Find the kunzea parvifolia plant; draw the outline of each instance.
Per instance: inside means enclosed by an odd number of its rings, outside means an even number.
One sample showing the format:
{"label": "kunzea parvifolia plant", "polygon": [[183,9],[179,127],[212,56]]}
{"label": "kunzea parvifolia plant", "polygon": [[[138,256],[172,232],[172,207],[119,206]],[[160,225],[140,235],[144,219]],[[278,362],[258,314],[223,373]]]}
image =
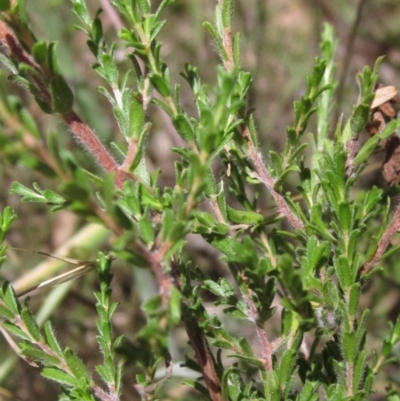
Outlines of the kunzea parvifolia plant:
{"label": "kunzea parvifolia plant", "polygon": [[[39,279],[35,284],[3,281],[0,293],[1,331],[9,346],[47,379],[61,384],[59,400],[230,400],[303,401],[326,400],[370,400],[377,389],[377,376],[389,362],[396,363],[392,353],[400,338],[400,323],[396,318],[384,328],[379,342],[370,342],[371,311],[363,296],[372,289],[369,283],[384,270],[391,272],[399,254],[391,239],[400,229],[400,208],[390,208],[390,192],[400,180],[400,169],[396,169],[400,141],[395,134],[400,125],[395,113],[397,89],[392,86],[379,87],[378,72],[381,59],[358,74],[359,97],[348,118],[330,123],[336,82],[334,59],[336,44],[332,27],[325,25],[312,71],[305,79],[305,94],[295,102],[292,124],[286,128],[284,149],[266,151],[259,139],[248,96],[253,76],[241,67],[240,35],[233,30],[234,0],[217,0],[214,22],[203,23],[221,63],[214,68],[215,82],[206,86],[196,65],[181,65],[181,75],[191,92],[191,104],[184,102],[180,85],[172,81],[169,68],[163,59],[160,38],[164,29],[174,29],[161,17],[173,0],[115,0],[104,3],[113,17],[115,36],[105,34],[102,10],[92,12],[85,0],[71,0],[71,12],[75,13],[80,34],[85,35],[93,69],[99,76],[98,96],[105,98],[118,131],[114,142],[103,142],[79,113],[71,84],[61,71],[57,44],[35,38],[23,1],[1,1],[0,35],[3,74],[10,82],[2,89],[0,115],[3,161],[16,163],[29,155],[32,169],[47,177],[50,188],[14,182],[9,190],[23,201],[40,203],[54,213],[64,209],[79,215],[87,225],[80,226],[74,246],[91,247],[98,255],[89,260],[68,259],[68,252],[55,261],[78,265],[66,272]],[[96,355],[91,361],[80,355],[78,345],[53,327],[50,317],[57,314],[58,303],[52,297],[56,290],[67,296],[73,278],[93,276],[97,277],[85,296],[94,301],[89,312],[96,321]],[[123,264],[133,271],[147,271],[158,290],[138,305],[138,327],[116,331],[114,318],[125,302],[112,279]],[[149,156],[161,150],[148,142],[154,131],[154,110],[161,110],[166,128],[179,140],[170,150],[174,181],[160,185],[163,165],[150,167]],[[390,190],[372,186],[366,189],[357,184],[373,153],[386,148],[383,170]],[[8,268],[6,235],[17,216],[8,205],[0,217],[1,261]],[[47,113],[67,128],[64,134],[46,136],[37,120]],[[27,294],[46,293],[47,317],[32,311]],[[85,158],[76,157],[76,150],[63,147],[62,135],[73,135],[76,149],[83,148]],[[208,245],[201,261],[191,256],[191,244],[200,242]],[[395,387],[387,381],[387,400],[400,399]],[[183,384],[186,391],[171,398],[169,392]],[[28,98],[37,106],[34,115],[24,103]],[[367,126],[371,138],[361,137]],[[100,250],[103,238],[108,237],[107,245]],[[187,374],[175,373],[184,366]]]}

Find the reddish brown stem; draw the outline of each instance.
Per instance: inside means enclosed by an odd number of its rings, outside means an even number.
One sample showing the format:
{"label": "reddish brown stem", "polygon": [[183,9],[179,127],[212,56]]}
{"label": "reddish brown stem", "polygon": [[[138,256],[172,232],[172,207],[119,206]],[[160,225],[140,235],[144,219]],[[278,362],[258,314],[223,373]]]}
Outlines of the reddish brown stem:
{"label": "reddish brown stem", "polygon": [[264,329],[258,322],[258,312],[256,307],[250,295],[245,295],[247,305],[249,309],[251,320],[254,322],[258,339],[261,346],[262,359],[264,366],[265,370],[267,373],[271,371],[273,367],[272,357],[273,353],[273,346],[269,340]]}
{"label": "reddish brown stem", "polygon": [[[182,318],[191,346],[194,351],[196,359],[202,372],[205,383],[212,401],[223,401],[220,378],[215,367],[215,361],[211,352],[204,332],[200,327],[198,319],[193,314],[193,310],[190,309],[187,302],[181,302]],[[172,267],[172,275],[175,287],[180,291],[182,291],[182,286],[179,274],[179,265],[173,260]]]}
{"label": "reddish brown stem", "polygon": [[77,140],[92,156],[106,172],[116,172],[116,184],[118,188],[121,188],[126,177],[124,173],[118,169],[120,168],[111,155],[91,129],[72,111],[70,113],[62,115],[62,118],[69,127]]}
{"label": "reddish brown stem", "polygon": [[254,166],[256,171],[257,177],[268,189],[273,197],[277,205],[279,212],[288,219],[291,225],[295,228],[303,230],[305,229],[303,222],[299,219],[293,214],[284,198],[274,187],[275,182],[271,176],[266,168],[260,155],[257,151],[252,140],[248,127],[245,127],[242,133],[243,138],[246,140],[249,150],[249,157],[252,162]]}
{"label": "reddish brown stem", "polygon": [[198,325],[198,322],[193,320],[189,321],[185,321],[185,327],[192,347],[195,353],[196,358],[202,371],[206,386],[209,392],[210,397],[212,401],[224,401],[221,392],[221,385],[219,377],[215,369],[213,357],[212,356],[206,339],[203,332]]}
{"label": "reddish brown stem", "polygon": [[[118,165],[99,139],[94,133],[77,115],[74,111],[61,115],[61,117],[68,125],[78,141],[92,156],[106,172],[116,172],[116,184],[118,188],[121,188],[127,176],[120,170]],[[12,31],[5,22],[0,20],[0,40],[8,49],[12,55],[18,62],[27,64],[35,70],[37,74],[31,73],[30,77],[40,92],[47,103],[51,104],[51,98],[48,90],[44,82],[40,77],[44,78],[46,74],[43,73],[40,68],[29,54],[25,51]]]}
{"label": "reddish brown stem", "polygon": [[368,273],[379,260],[385,252],[389,245],[390,245],[390,241],[392,237],[396,232],[400,231],[400,207],[398,207],[389,226],[387,228],[380,239],[376,250],[371,260],[363,265],[359,271],[358,275],[360,277]]}

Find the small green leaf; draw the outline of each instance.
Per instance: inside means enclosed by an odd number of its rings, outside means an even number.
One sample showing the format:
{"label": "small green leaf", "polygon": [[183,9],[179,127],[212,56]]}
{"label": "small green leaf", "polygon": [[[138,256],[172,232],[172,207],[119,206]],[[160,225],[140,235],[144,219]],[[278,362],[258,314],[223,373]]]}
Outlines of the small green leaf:
{"label": "small green leaf", "polygon": [[295,360],[297,356],[297,352],[296,351],[292,349],[287,349],[283,354],[281,358],[280,366],[279,367],[279,380],[282,385],[283,385],[288,381],[289,381],[291,377],[296,366]]}
{"label": "small green leaf", "polygon": [[345,202],[340,202],[339,205],[338,216],[340,224],[340,228],[344,231],[343,232],[347,233],[350,231],[352,224],[352,209],[349,203]]}
{"label": "small green leaf", "polygon": [[[5,234],[9,229],[12,223],[17,217],[17,216],[14,211],[10,206],[7,206],[4,210],[3,214],[0,213],[0,230]],[[1,238],[1,241],[3,241],[3,238]]]}
{"label": "small green leaf", "polygon": [[218,284],[211,280],[205,280],[203,284],[203,287],[211,292],[216,295],[222,298],[225,296],[225,293],[222,287]]}
{"label": "small green leaf", "polygon": [[286,178],[289,174],[293,172],[300,173],[300,168],[296,165],[292,165],[285,169],[276,180],[274,184],[274,188],[279,189],[282,185],[286,179]]}
{"label": "small green leaf", "polygon": [[[350,119],[350,127],[352,134],[352,138],[357,138],[359,134],[364,128],[368,122],[369,118],[370,108],[370,103],[362,103],[354,106],[352,115]],[[374,95],[371,93],[370,100],[372,101]],[[363,99],[366,100],[368,99]]]}
{"label": "small green leaf", "polygon": [[1,294],[4,301],[4,302],[10,311],[15,315],[19,315],[20,311],[20,305],[14,290],[10,283],[6,281],[4,283],[2,287],[2,294]]}
{"label": "small green leaf", "polygon": [[366,363],[368,355],[367,351],[364,348],[357,356],[357,358],[356,363],[354,368],[353,383],[353,389],[355,390],[361,387],[365,374],[365,371]]}
{"label": "small green leaf", "polygon": [[51,76],[59,75],[58,67],[56,49],[57,51],[57,43],[53,42],[51,42],[48,47],[47,52],[47,66],[51,74]]}
{"label": "small green leaf", "polygon": [[355,334],[356,333],[347,331],[342,334],[342,349],[345,360],[350,363],[354,363],[356,356],[356,349],[357,351]]}
{"label": "small green leaf", "polygon": [[54,381],[64,386],[69,387],[78,387],[79,385],[79,378],[75,378],[72,376],[61,370],[53,368],[46,367],[42,370],[41,375],[46,378]]}
{"label": "small green leaf", "polygon": [[75,377],[80,379],[83,378],[88,382],[90,381],[90,376],[86,367],[80,359],[68,348],[66,348],[64,352],[64,356],[67,364],[69,368]]}
{"label": "small green leaf", "polygon": [[61,114],[65,114],[71,111],[73,104],[74,100],[74,96],[72,91],[62,76],[56,73],[50,80],[50,93],[51,97],[52,107],[54,111]]}
{"label": "small green leaf", "polygon": [[378,135],[372,136],[374,137],[369,138],[367,142],[363,145],[357,154],[353,161],[353,164],[356,165],[360,164],[367,160],[371,155],[377,148],[382,138]]}
{"label": "small green leaf", "polygon": [[256,212],[252,211],[242,211],[236,210],[228,206],[227,205],[227,210],[228,218],[231,222],[239,224],[243,224],[254,225],[263,223],[265,221],[265,217],[262,215]]}
{"label": "small green leaf", "polygon": [[91,19],[87,10],[85,1],[79,0],[72,0],[73,4],[73,9],[75,13],[78,17],[85,25],[90,26],[91,24]]}
{"label": "small green leaf", "polygon": [[46,63],[47,57],[47,46],[45,41],[39,41],[34,44],[34,45],[32,49],[32,54],[34,59],[39,65],[43,65]]}
{"label": "small green leaf", "polygon": [[39,327],[32,314],[28,308],[24,307],[21,312],[21,317],[27,329],[30,334],[36,341],[40,341],[42,338]]}
{"label": "small green leaf", "polygon": [[235,66],[239,66],[241,61],[240,52],[240,39],[241,37],[239,32],[234,35],[233,44],[233,54],[234,62]]}
{"label": "small green leaf", "polygon": [[23,355],[29,358],[46,366],[60,366],[63,362],[54,356],[34,347],[33,345],[26,341],[20,344],[21,350]]}
{"label": "small green leaf", "polygon": [[118,88],[118,76],[119,78],[118,70],[116,64],[111,55],[107,54],[102,54],[99,58],[100,61],[102,66],[102,74],[101,74],[107,81],[112,88]]}
{"label": "small green leaf", "polygon": [[155,89],[159,92],[161,96],[165,98],[169,98],[170,96],[170,88],[166,79],[158,74],[154,73],[150,73],[149,76],[151,82]]}
{"label": "small green leaf", "polygon": [[14,324],[7,321],[3,322],[3,327],[10,332],[16,336],[20,338],[29,342],[33,341],[32,340],[32,339],[28,333],[20,328]]}
{"label": "small green leaf", "polygon": [[218,53],[222,60],[227,61],[228,57],[219,34],[213,26],[208,22],[203,22],[203,27],[207,30],[211,37],[217,49]]}
{"label": "small green leaf", "polygon": [[109,385],[113,385],[115,381],[114,378],[114,370],[112,365],[111,364],[110,366],[111,362],[110,360],[107,364],[106,361],[104,366],[96,366],[95,368],[96,370],[104,381],[106,383]]}
{"label": "small green leaf", "polygon": [[353,318],[353,319],[357,316],[358,310],[359,300],[361,292],[360,283],[356,283],[351,286],[351,287],[349,295],[348,310],[349,316]]}
{"label": "small green leaf", "polygon": [[92,36],[93,42],[98,46],[103,38],[103,30],[101,21],[99,17],[97,17],[93,19],[92,24]]}
{"label": "small green leaf", "polygon": [[334,264],[335,270],[339,280],[340,285],[344,290],[348,290],[349,288],[353,283],[349,262],[346,256],[340,256],[334,259]]}
{"label": "small green leaf", "polygon": [[188,118],[185,114],[179,114],[175,116],[174,116],[172,120],[174,126],[179,135],[185,140],[189,143],[193,143],[195,138],[195,134],[192,126]]}
{"label": "small green leaf", "polygon": [[144,241],[147,245],[152,246],[154,239],[154,232],[151,220],[148,215],[144,215],[139,221],[138,226],[139,231]]}
{"label": "small green leaf", "polygon": [[12,313],[12,311],[0,303],[0,316],[1,318],[6,320],[11,321],[16,317],[16,315]]}
{"label": "small green leaf", "polygon": [[63,352],[61,348],[60,344],[59,344],[54,332],[50,321],[47,321],[44,325],[43,329],[44,331],[44,335],[46,342],[46,343],[55,353],[61,357],[63,357]]}
{"label": "small green leaf", "polygon": [[65,199],[58,194],[50,190],[47,189],[43,191],[43,194],[46,200],[51,204],[63,204],[67,201]]}
{"label": "small green leaf", "polygon": [[233,12],[234,0],[224,0],[222,3],[222,11],[221,9],[223,26],[225,28],[229,28],[231,27],[231,23]]}
{"label": "small green leaf", "polygon": [[143,106],[143,102],[140,94],[137,92],[132,94],[129,113],[130,117],[131,129],[131,136],[134,138],[139,138],[141,131],[142,133],[144,122],[144,115],[145,115]]}
{"label": "small green leaf", "polygon": [[169,303],[169,321],[171,325],[175,325],[179,323],[181,320],[181,308],[180,304],[181,300],[181,294],[178,289],[177,290],[174,286],[170,294]]}
{"label": "small green leaf", "polygon": [[140,12],[143,14],[149,14],[151,10],[150,9],[150,2],[147,0],[137,0],[136,3],[139,8]]}
{"label": "small green leaf", "polygon": [[321,234],[322,234],[328,239],[334,240],[334,236],[333,238],[329,231],[329,230],[324,221],[322,218],[322,208],[320,204],[315,204],[312,206],[311,213],[311,221],[319,230]]}
{"label": "small green leaf", "polygon": [[17,182],[13,182],[13,183],[11,187],[10,193],[15,194],[22,196],[21,202],[33,202],[44,203],[46,202],[45,198],[41,195],[39,195],[33,191],[28,188]]}

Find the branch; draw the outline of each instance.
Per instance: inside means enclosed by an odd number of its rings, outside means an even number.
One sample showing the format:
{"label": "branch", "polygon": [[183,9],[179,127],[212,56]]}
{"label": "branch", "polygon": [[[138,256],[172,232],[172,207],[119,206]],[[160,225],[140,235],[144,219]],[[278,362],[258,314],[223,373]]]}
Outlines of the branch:
{"label": "branch", "polygon": [[[83,146],[106,172],[116,172],[116,184],[118,188],[122,188],[123,183],[127,176],[120,170],[118,165],[111,155],[95,134],[79,117],[72,109],[71,111],[65,114],[61,114],[61,117],[71,130],[80,145]],[[48,78],[48,72],[43,70],[24,49],[13,32],[4,21],[0,21],[0,41],[8,50],[13,57],[20,63],[24,63],[30,66],[37,74],[30,74],[29,78],[40,92],[45,102],[50,105],[51,103],[51,96],[46,84]]]}
{"label": "branch", "polygon": [[247,143],[249,150],[248,156],[252,162],[255,168],[256,172],[256,178],[266,186],[270,192],[274,199],[277,205],[279,212],[288,219],[291,225],[296,229],[304,230],[305,228],[303,222],[294,215],[283,196],[274,188],[274,181],[265,166],[260,155],[257,151],[252,140],[248,127],[246,126],[241,134]]}
{"label": "branch", "polygon": [[390,241],[392,237],[396,232],[400,231],[400,207],[398,207],[389,226],[387,228],[381,237],[378,244],[376,251],[371,260],[363,265],[358,272],[358,276],[361,277],[366,274],[370,272],[370,271],[383,255],[390,244]]}

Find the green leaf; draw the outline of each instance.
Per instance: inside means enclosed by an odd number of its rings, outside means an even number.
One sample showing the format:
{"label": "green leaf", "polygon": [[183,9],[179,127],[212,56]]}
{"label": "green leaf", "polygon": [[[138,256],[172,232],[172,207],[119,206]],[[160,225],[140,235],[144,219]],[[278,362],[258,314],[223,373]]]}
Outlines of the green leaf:
{"label": "green leaf", "polygon": [[143,14],[149,14],[151,10],[150,9],[150,2],[147,0],[137,0],[136,3],[142,15]]}
{"label": "green leaf", "polygon": [[149,76],[151,82],[155,89],[159,92],[161,96],[165,98],[169,98],[170,96],[170,88],[166,79],[158,74],[154,73],[150,73]]}
{"label": "green leaf", "polygon": [[362,384],[365,374],[365,370],[368,354],[366,350],[364,348],[357,356],[357,358],[356,363],[354,367],[353,384],[353,389],[355,390],[359,388]]}
{"label": "green leaf", "polygon": [[239,32],[235,34],[233,40],[233,53],[234,65],[236,66],[240,65],[241,58],[240,53],[240,41],[241,35],[240,37],[240,32]]}
{"label": "green leaf", "polygon": [[34,347],[33,345],[26,341],[20,344],[21,350],[23,355],[29,358],[46,366],[60,366],[63,362],[54,356]]}
{"label": "green leaf", "polygon": [[[15,79],[15,77],[18,77],[18,70],[14,62],[4,55],[2,54],[0,54],[0,64],[1,64],[9,70],[13,75],[7,78],[11,80]],[[26,80],[23,81],[25,81],[23,85],[22,86],[26,88],[28,87]]]}
{"label": "green leaf", "polygon": [[195,139],[195,134],[192,126],[188,118],[185,114],[179,114],[175,116],[174,116],[172,120],[174,126],[179,135],[185,140],[189,143],[193,143]]}
{"label": "green leaf", "polygon": [[37,41],[32,48],[32,54],[34,59],[39,65],[43,65],[46,63],[47,57],[47,46],[45,41]]}
{"label": "green leaf", "polygon": [[341,202],[340,204],[339,202],[338,218],[339,218],[340,227],[343,231],[343,232],[347,233],[350,231],[352,224],[352,209],[349,203],[345,202]]}
{"label": "green leaf", "polygon": [[160,5],[159,5],[155,14],[155,18],[158,20],[160,16],[160,15],[169,4],[173,3],[174,0],[163,0]]}
{"label": "green leaf", "polygon": [[91,37],[92,35],[93,42],[98,46],[103,38],[103,31],[102,24],[100,18],[97,17],[93,19],[91,29],[92,27]]}
{"label": "green leaf", "polygon": [[146,214],[139,220],[138,227],[140,233],[144,241],[147,245],[152,246],[154,241],[154,232],[151,220],[147,214]]}
{"label": "green leaf", "polygon": [[91,24],[91,19],[87,10],[85,1],[79,0],[72,0],[73,4],[73,10],[78,17],[85,25],[90,26]]}
{"label": "green leaf", "polygon": [[62,386],[71,387],[78,387],[79,383],[79,378],[75,378],[67,373],[61,370],[47,367],[42,370],[41,375],[46,378],[54,381],[62,385]]}
{"label": "green leaf", "polygon": [[3,323],[3,327],[10,332],[16,336],[20,338],[29,342],[33,340],[32,339],[29,334],[14,324],[6,321],[4,322]]}
{"label": "green leaf", "polygon": [[354,320],[356,316],[357,316],[359,300],[361,292],[360,283],[356,283],[351,286],[351,287],[349,295],[348,310],[349,316],[353,318]]}
{"label": "green leaf", "polygon": [[211,280],[205,280],[202,287],[208,290],[214,294],[222,298],[225,296],[225,293],[222,287],[218,284]]}
{"label": "green leaf", "polygon": [[231,22],[233,14],[233,12],[234,0],[224,0],[222,3],[222,11],[221,9],[222,16],[222,20],[224,28],[230,28],[231,26]]}
{"label": "green leaf", "polygon": [[32,314],[28,308],[24,307],[21,312],[21,317],[28,331],[34,340],[39,341],[42,339],[42,338],[39,327]]}
{"label": "green leaf", "polygon": [[16,316],[11,310],[7,308],[3,305],[0,302],[0,317],[3,319],[7,320],[12,321]]}
{"label": "green leaf", "polygon": [[360,164],[367,160],[376,149],[381,141],[381,139],[380,135],[376,135],[372,137],[368,139],[368,140],[362,147],[358,152],[356,156],[353,161],[353,164],[356,165]]}
{"label": "green leaf", "polygon": [[174,326],[174,325],[178,324],[181,320],[181,308],[180,304],[181,300],[181,294],[178,289],[177,290],[174,286],[170,294],[169,303],[169,320],[170,324]]}
{"label": "green leaf", "polygon": [[22,196],[21,202],[32,202],[45,203],[46,199],[41,195],[39,195],[33,191],[28,188],[17,182],[13,182],[10,192],[12,194],[17,194],[21,196]]}
{"label": "green leaf", "polygon": [[[131,98],[129,114],[130,118],[131,130],[130,136],[133,138],[139,138],[140,134],[143,130],[145,111],[144,113],[143,102],[140,93],[137,92],[133,93]],[[129,133],[125,133],[126,136]]]}
{"label": "green leaf", "polygon": [[50,321],[47,321],[44,325],[43,329],[46,342],[46,343],[55,353],[61,357],[63,357],[63,352],[54,332]]}
{"label": "green leaf", "polygon": [[113,384],[114,380],[113,369],[111,368],[110,370],[110,366],[104,366],[100,365],[95,367],[96,370],[105,383],[109,384]]}
{"label": "green leaf", "polygon": [[7,232],[10,227],[12,223],[17,217],[17,216],[14,211],[10,206],[7,206],[4,210],[3,214],[0,213],[0,227],[3,232]]}
{"label": "green leaf", "polygon": [[53,204],[63,204],[67,201],[65,199],[58,194],[50,190],[47,189],[43,191],[43,194],[48,203]]}
{"label": "green leaf", "polygon": [[281,358],[281,360],[279,368],[279,380],[281,384],[281,385],[285,385],[285,383],[289,381],[296,367],[296,365],[295,360],[297,356],[297,352],[296,351],[292,349],[287,349],[283,354]]}
{"label": "green leaf", "polygon": [[[368,122],[369,119],[370,107],[369,103],[362,103],[354,106],[352,115],[350,119],[350,127],[353,138],[357,138],[359,134],[364,128]],[[372,93],[371,102],[374,96]]]}
{"label": "green leaf", "polygon": [[102,66],[102,71],[101,75],[106,79],[109,85],[113,88],[118,88],[118,76],[119,76],[116,64],[111,55],[107,54],[101,54],[103,55],[99,56],[99,60]]}
{"label": "green leaf", "polygon": [[252,211],[242,211],[236,210],[228,206],[227,207],[227,212],[229,221],[234,222],[232,223],[243,224],[254,225],[263,223],[265,220],[264,216],[256,212]]}
{"label": "green leaf", "polygon": [[299,167],[296,165],[292,165],[284,170],[276,180],[274,184],[274,188],[279,189],[282,185],[286,179],[286,178],[290,173],[295,172],[299,173],[300,171]]}
{"label": "green leaf", "polygon": [[223,45],[222,38],[221,40],[220,36],[212,25],[208,22],[203,22],[203,27],[207,30],[211,37],[217,49],[218,53],[222,60],[226,61],[229,59],[228,58],[227,54]]}
{"label": "green leaf", "polygon": [[47,66],[51,74],[51,76],[59,75],[58,67],[56,50],[57,48],[57,43],[53,42],[51,42],[48,47],[47,52]]}
{"label": "green leaf", "polygon": [[80,379],[83,378],[88,382],[90,382],[90,376],[88,371],[86,367],[80,359],[68,348],[66,348],[64,352],[64,356],[67,364],[69,368],[75,377]]}
{"label": "green leaf", "polygon": [[334,264],[335,270],[339,280],[340,285],[345,291],[348,290],[353,283],[353,279],[351,273],[349,262],[346,256],[340,256],[334,259]]}
{"label": "green leaf", "polygon": [[20,311],[20,305],[14,290],[10,283],[6,281],[4,283],[2,287],[2,291],[1,296],[9,310],[15,315],[19,315]]}
{"label": "green leaf", "polygon": [[354,332],[346,331],[341,335],[342,345],[342,349],[343,355],[345,359],[348,363],[354,363],[356,356],[357,347],[356,346],[356,339],[355,334]]}
{"label": "green leaf", "polygon": [[65,114],[71,111],[73,106],[74,98],[73,93],[68,85],[62,76],[56,73],[50,80],[50,93],[51,97],[52,107],[54,111],[61,114]]}
{"label": "green leaf", "polygon": [[311,220],[312,224],[316,226],[322,235],[323,234],[326,238],[334,241],[335,240],[330,233],[328,228],[322,218],[322,208],[320,204],[315,204],[312,206],[311,213]]}

